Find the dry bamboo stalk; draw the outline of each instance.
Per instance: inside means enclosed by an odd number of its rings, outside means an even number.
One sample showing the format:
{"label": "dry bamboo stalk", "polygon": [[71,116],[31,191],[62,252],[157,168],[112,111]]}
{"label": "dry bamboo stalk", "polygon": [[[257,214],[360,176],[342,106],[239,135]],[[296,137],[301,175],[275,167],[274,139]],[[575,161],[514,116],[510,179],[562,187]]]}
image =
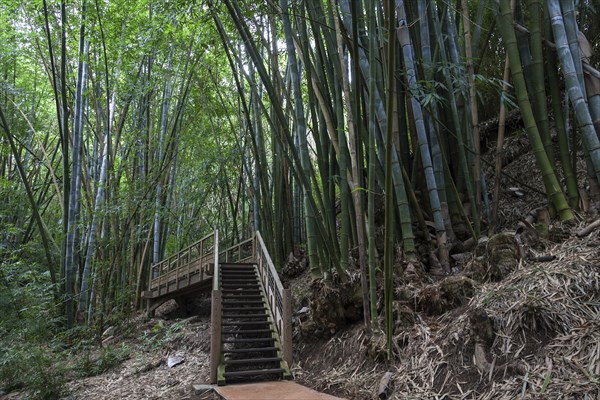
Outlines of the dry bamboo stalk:
{"label": "dry bamboo stalk", "polygon": [[594,230],[600,227],[600,219],[598,219],[577,232],[577,237],[581,238],[588,235],[590,233]]}

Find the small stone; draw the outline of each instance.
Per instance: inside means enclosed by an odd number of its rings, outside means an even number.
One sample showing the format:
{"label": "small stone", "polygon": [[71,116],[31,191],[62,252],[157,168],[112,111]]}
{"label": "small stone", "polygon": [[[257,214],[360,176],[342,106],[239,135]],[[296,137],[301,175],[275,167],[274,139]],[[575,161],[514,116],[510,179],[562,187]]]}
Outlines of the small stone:
{"label": "small stone", "polygon": [[109,344],[115,340],[114,336],[110,336],[103,339],[102,344],[104,346],[108,345]]}
{"label": "small stone", "polygon": [[176,355],[168,357],[167,362],[168,367],[171,368],[184,362],[184,358],[182,355],[178,354],[176,354]]}
{"label": "small stone", "polygon": [[105,337],[110,337],[114,335],[115,328],[113,326],[109,326],[103,333],[102,336]]}
{"label": "small stone", "polygon": [[309,313],[310,309],[307,307],[302,307],[301,309],[297,311],[297,313],[298,315],[303,314]]}
{"label": "small stone", "polygon": [[212,385],[200,384],[193,384],[192,387],[194,394],[199,396],[207,394],[212,392],[214,389]]}

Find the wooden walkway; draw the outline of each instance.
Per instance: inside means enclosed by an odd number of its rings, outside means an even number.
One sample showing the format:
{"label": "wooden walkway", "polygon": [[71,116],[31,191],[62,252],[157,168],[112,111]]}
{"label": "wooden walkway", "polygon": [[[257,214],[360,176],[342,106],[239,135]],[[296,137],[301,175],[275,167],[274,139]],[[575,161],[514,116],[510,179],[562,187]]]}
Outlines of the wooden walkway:
{"label": "wooden walkway", "polygon": [[273,382],[264,382],[244,384],[238,384],[223,386],[216,386],[215,390],[224,400],[344,400],[344,399],[315,391],[306,387],[290,381],[275,381]]}
{"label": "wooden walkway", "polygon": [[147,301],[147,309],[149,316],[164,302],[174,299],[183,307],[200,292],[211,292],[211,365],[210,382],[222,385],[233,383],[255,382],[259,379],[266,380],[291,379],[290,367],[292,363],[292,329],[291,290],[283,287],[260,232],[256,231],[250,238],[220,251],[218,229],[212,233],[166,259],[152,266],[147,289],[142,295]]}
{"label": "wooden walkway", "polygon": [[[292,351],[291,290],[283,287],[260,233],[256,231],[250,239],[241,242],[223,251],[219,251],[218,230],[165,260],[152,266],[147,289],[142,295],[147,299],[149,314],[167,299],[175,299],[201,291],[211,291],[211,352],[210,379],[214,389],[224,400],[345,400],[340,398],[319,392],[290,381],[268,381],[256,382],[257,379],[291,379]],[[221,386],[249,377],[253,382]]]}

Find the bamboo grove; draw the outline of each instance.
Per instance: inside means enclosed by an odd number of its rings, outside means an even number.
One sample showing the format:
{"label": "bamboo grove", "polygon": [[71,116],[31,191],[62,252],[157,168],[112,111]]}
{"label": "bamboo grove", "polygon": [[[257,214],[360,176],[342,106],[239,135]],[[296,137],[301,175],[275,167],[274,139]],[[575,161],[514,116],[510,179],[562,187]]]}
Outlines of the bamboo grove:
{"label": "bamboo grove", "polygon": [[[54,285],[56,301],[68,327],[77,321],[100,322],[112,310],[139,306],[149,266],[218,226],[227,243],[235,242],[260,229],[278,266],[282,266],[288,254],[305,252],[313,279],[345,278],[350,270],[360,271],[365,324],[392,329],[391,303],[404,267],[410,263],[434,275],[451,273],[450,251],[457,244],[497,230],[502,163],[497,161],[494,175],[487,174],[480,144],[480,122],[501,113],[496,145],[499,155],[504,139],[503,116],[508,108],[518,108],[544,186],[548,204],[557,219],[572,220],[584,196],[597,203],[600,196],[600,73],[594,68],[600,31],[596,23],[598,5],[585,0],[485,0],[473,1],[285,0],[262,2],[211,0],[192,2],[47,2],[38,3],[2,2],[0,111],[2,136],[0,166],[3,242],[13,245],[33,243]],[[578,158],[586,159],[588,190],[576,179]],[[379,297],[383,298],[384,314],[378,315]]]}

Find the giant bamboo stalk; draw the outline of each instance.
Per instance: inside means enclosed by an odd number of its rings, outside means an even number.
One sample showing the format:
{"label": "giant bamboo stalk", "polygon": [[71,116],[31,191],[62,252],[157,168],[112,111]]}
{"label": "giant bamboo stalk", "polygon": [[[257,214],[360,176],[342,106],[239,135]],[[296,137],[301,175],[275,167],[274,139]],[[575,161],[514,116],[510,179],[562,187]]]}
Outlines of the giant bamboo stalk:
{"label": "giant bamboo stalk", "polygon": [[[568,200],[571,207],[577,207],[579,202],[579,194],[577,180],[571,159],[564,115],[565,111],[563,107],[560,89],[560,84],[557,69],[557,61],[556,52],[552,51],[546,53],[546,68],[548,85],[550,93],[552,109],[559,148],[559,157],[564,178],[566,183]],[[545,28],[545,34],[547,38],[552,38],[552,28],[549,19],[546,19]]]}
{"label": "giant bamboo stalk", "polygon": [[[560,9],[559,1],[555,0],[548,0],[547,6],[559,59],[561,63],[563,74],[568,95],[573,106],[586,151],[588,153],[596,180],[600,183],[600,141],[596,133],[590,113],[585,100],[584,95],[578,74],[574,57],[568,43],[567,34]],[[582,62],[579,58],[578,63]]]}
{"label": "giant bamboo stalk", "polygon": [[[395,205],[400,219],[403,247],[406,257],[412,261],[416,260],[416,253],[408,198],[407,196],[397,151],[396,150],[391,152],[392,162],[392,168],[393,184],[396,203]],[[378,132],[387,133],[388,125],[392,123],[394,113],[387,114],[387,103],[385,107],[375,80],[376,91],[369,92],[369,98],[373,97],[375,108],[375,116],[379,128]],[[370,65],[362,44],[358,48],[359,62],[362,74],[367,84],[369,86],[371,81],[376,75],[372,75],[370,71],[376,65]],[[353,23],[348,0],[340,0],[340,9],[343,23],[347,31],[351,32]],[[377,135],[376,140],[378,140],[382,149],[387,146],[386,138],[381,138],[382,135]],[[380,152],[383,156],[384,151]]]}
{"label": "giant bamboo stalk", "polygon": [[445,227],[437,187],[426,130],[425,129],[423,115],[420,104],[416,97],[417,90],[417,83],[414,56],[408,28],[403,0],[396,0],[396,9],[398,14],[399,24],[397,35],[403,50],[403,57],[411,98],[411,102],[417,134],[419,147],[429,198],[431,210],[433,214],[438,244],[438,256],[441,263],[445,270],[449,272],[449,257]]}
{"label": "giant bamboo stalk", "polygon": [[544,141],[544,146],[551,162],[554,163],[554,153],[551,139],[546,99],[544,71],[543,49],[541,27],[541,19],[543,15],[543,9],[541,0],[531,0],[531,33],[530,44],[532,61],[531,64],[531,76],[528,77],[531,82],[532,91],[531,96],[533,100],[533,109],[537,124]]}
{"label": "giant bamboo stalk", "polygon": [[[83,126],[83,116],[84,110],[83,93],[87,79],[87,62],[86,62],[88,47],[88,43],[85,37],[85,0],[82,5],[82,21],[80,30],[79,47],[79,61],[77,81],[75,103],[73,131],[73,146],[72,168],[70,190],[68,232],[67,232],[65,256],[65,278],[73,276],[76,269],[76,253],[77,249],[76,242],[77,228],[79,216],[80,204],[82,156]],[[82,312],[85,308],[79,310]]]}
{"label": "giant bamboo stalk", "polygon": [[499,5],[500,5],[497,17],[498,24],[505,44],[517,98],[526,130],[534,152],[538,166],[542,173],[544,185],[548,196],[554,207],[561,219],[566,220],[574,219],[574,215],[565,198],[551,164],[546,153],[536,124],[528,94],[522,67],[514,29],[510,0],[500,0]]}
{"label": "giant bamboo stalk", "polygon": [[481,179],[481,155],[480,146],[479,123],[479,119],[477,97],[474,74],[474,62],[472,50],[470,21],[467,1],[462,1],[462,13],[465,47],[466,69],[467,77],[469,88],[469,96],[471,112],[471,117],[474,157],[473,170],[475,192],[476,210],[482,210],[481,199],[482,201],[482,183],[486,181]]}
{"label": "giant bamboo stalk", "polygon": [[[385,319],[385,328],[388,358],[392,357],[393,321],[393,312],[392,308],[393,296],[393,275],[392,271],[393,265],[394,247],[394,217],[392,175],[392,155],[393,143],[392,139],[393,131],[393,124],[388,122],[386,136],[385,157],[385,233],[384,256],[384,297]],[[387,97],[387,112],[389,122],[393,113],[395,92],[395,21],[396,21],[393,3],[393,0],[385,0],[386,22],[388,39],[387,54],[388,92]]]}
{"label": "giant bamboo stalk", "polygon": [[[371,322],[373,326],[377,326],[377,298],[376,291],[377,287],[376,276],[376,254],[375,231],[375,179],[376,157],[375,140],[377,126],[374,119],[375,111],[374,97],[370,95],[368,105],[368,114],[369,118],[368,123],[369,130],[368,135],[368,195],[367,206],[368,228],[367,227],[368,245],[369,280],[370,298],[370,306]],[[371,0],[367,2],[367,12],[369,39],[369,64],[374,66],[376,58],[376,17],[374,9],[374,1]],[[370,78],[368,88],[369,93],[375,92],[375,77]],[[376,68],[371,68],[371,74],[375,74]]]}

